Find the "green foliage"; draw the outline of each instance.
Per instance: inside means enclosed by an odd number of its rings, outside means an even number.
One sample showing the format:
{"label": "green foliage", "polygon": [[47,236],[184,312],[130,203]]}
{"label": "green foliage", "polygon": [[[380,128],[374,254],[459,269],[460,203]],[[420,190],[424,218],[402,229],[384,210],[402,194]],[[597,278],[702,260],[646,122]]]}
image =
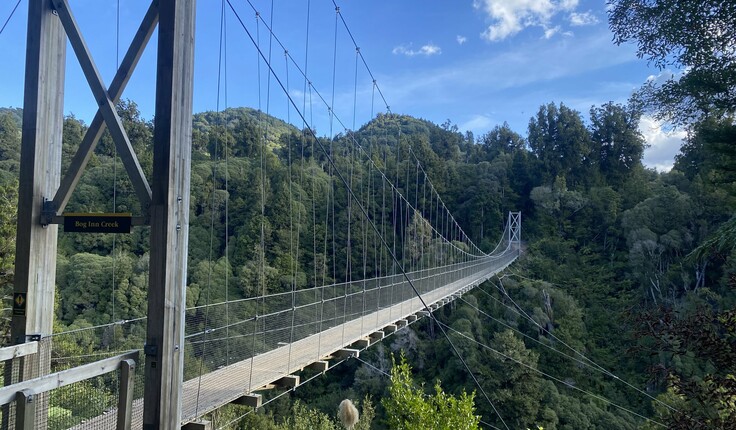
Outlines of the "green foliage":
{"label": "green foliage", "polygon": [[[486,251],[494,248],[509,209],[524,212],[525,255],[502,280],[493,280],[533,321],[519,314],[504,294],[485,283],[478,292],[435,312],[503,417],[512,428],[577,429],[634,429],[642,422],[600,400],[581,395],[573,386],[588,390],[643,415],[657,417],[675,425],[682,417],[670,416],[655,403],[553,351],[568,345],[638,387],[644,387],[694,416],[697,402],[710,405],[700,414],[728,419],[732,365],[723,362],[717,371],[710,358],[691,350],[673,353],[655,341],[683,335],[683,325],[635,340],[635,322],[643,315],[658,322],[660,305],[682,312],[682,319],[710,306],[714,319],[735,305],[736,253],[733,248],[734,173],[732,158],[733,126],[731,117],[716,118],[694,130],[672,172],[659,174],[641,166],[644,144],[638,131],[639,107],[609,103],[590,109],[588,118],[562,104],[542,104],[524,137],[503,124],[477,139],[448,122],[441,125],[403,115],[380,115],[350,136],[316,139],[255,109],[239,108],[194,116],[186,323],[194,332],[228,324],[226,312],[205,313],[195,306],[329,284],[338,281],[386,274],[390,261],[378,242],[365,243],[370,228],[335,177],[318,144],[325,145],[404,267],[425,268],[447,250],[430,227],[445,222],[410,148],[464,232]],[[479,419],[503,426],[486,401],[474,405],[473,382],[434,325],[424,321],[361,354],[361,358],[388,372],[390,352],[402,351],[416,364],[414,375],[405,360],[395,365],[391,384],[374,369],[351,360],[310,384],[229,426],[237,429],[337,428],[336,407],[342,399],[371,395],[382,402],[363,401],[358,429],[379,428],[477,428]],[[139,348],[145,336],[144,325],[92,331],[96,325],[146,316],[148,280],[148,229],[136,227],[130,235],[60,233],[57,272],[57,331],[85,329],[54,340],[54,364],[59,368],[80,362],[79,356],[126,348]],[[68,211],[128,211],[138,214],[142,211],[109,137],[105,135],[69,202]],[[14,228],[20,134],[16,111],[0,110],[0,198],[0,279],[10,291]],[[151,174],[152,126],[131,102],[121,102],[117,108],[146,173]],[[64,122],[63,166],[80,145],[86,126],[70,116]],[[210,348],[204,369],[224,364],[229,350],[260,351],[265,345],[234,341],[225,348]],[[205,349],[189,341],[185,347],[185,378],[196,376]],[[60,397],[52,400],[54,423],[86,413]],[[233,421],[247,411],[230,405],[212,415],[220,426]],[[386,178],[415,206],[413,210],[395,206]],[[729,340],[722,326],[703,318],[700,322],[715,339]],[[678,381],[646,373],[660,365],[671,367]],[[106,401],[108,394],[95,384],[82,388]],[[631,344],[652,347],[653,356],[629,351]],[[536,370],[553,375],[565,383],[546,381]],[[395,229],[390,219],[405,218],[408,224]],[[353,138],[361,144],[363,154],[354,147]]]}
{"label": "green foliage", "polygon": [[281,427],[284,430],[336,430],[337,427],[334,421],[327,415],[314,409],[310,409],[298,400],[292,406],[291,414]]}
{"label": "green foliage", "polygon": [[530,148],[540,161],[542,165],[543,178],[548,181],[558,177],[563,177],[571,184],[576,184],[584,183],[591,149],[591,141],[590,134],[584,125],[579,113],[562,104],[558,107],[553,103],[541,106],[536,116],[530,119],[528,133],[528,140]]}
{"label": "green foliage", "polygon": [[474,414],[474,393],[468,394],[464,392],[458,397],[449,395],[443,391],[438,381],[434,387],[435,392],[431,395],[424,394],[423,387],[415,387],[411,374],[411,368],[402,354],[400,363],[395,362],[391,372],[391,384],[389,388],[389,397],[383,399],[382,402],[388,416],[389,427],[398,430],[404,429],[409,430],[436,429],[446,430],[455,429],[477,429],[480,418]]}
{"label": "green foliage", "polygon": [[657,113],[657,117],[685,124],[696,122],[704,117],[734,112],[736,104],[733,94],[736,83],[736,54],[731,43],[736,37],[736,6],[729,1],[677,0],[609,0],[609,23],[614,35],[614,42],[618,44],[633,42],[637,44],[637,55],[648,60],[661,69],[672,66],[685,71],[660,84],[651,79],[640,91],[639,97],[644,105]]}
{"label": "green foliage", "polygon": [[640,317],[638,331],[640,341],[637,350],[654,354],[660,359],[655,368],[658,378],[666,383],[667,391],[660,395],[660,400],[673,406],[668,408],[661,404],[655,404],[655,410],[659,419],[672,429],[729,429],[736,420],[736,375],[732,364],[736,362],[736,311],[715,312],[707,308],[699,307],[693,312],[674,312],[668,309],[658,309],[654,312],[644,314]]}
{"label": "green foliage", "polygon": [[640,165],[645,147],[645,141],[639,130],[639,124],[640,113],[630,107],[623,106],[612,103],[607,103],[600,107],[593,107],[590,112],[592,157],[597,158],[600,173],[608,184],[617,187],[624,183],[631,171]]}

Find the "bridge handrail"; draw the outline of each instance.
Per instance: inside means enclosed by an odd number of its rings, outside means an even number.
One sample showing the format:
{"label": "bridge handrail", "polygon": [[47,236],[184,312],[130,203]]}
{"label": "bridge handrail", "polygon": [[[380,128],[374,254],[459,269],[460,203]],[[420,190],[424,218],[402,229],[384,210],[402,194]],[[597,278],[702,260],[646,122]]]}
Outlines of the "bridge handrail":
{"label": "bridge handrail", "polygon": [[[457,262],[435,267],[410,271],[405,272],[408,276],[430,271],[441,271],[438,273],[448,273],[456,270],[458,266],[465,265],[469,266],[482,264],[490,260],[498,260],[507,256],[507,253],[512,247],[510,243],[501,253],[486,256],[465,262]],[[367,279],[344,282],[340,282],[303,289],[296,290],[297,292],[314,291],[325,289],[334,288],[356,283],[375,281],[389,280],[392,278],[397,278],[399,283],[404,281],[404,275],[399,272],[394,274],[386,275]],[[187,308],[187,311],[194,311],[205,308],[228,304],[232,305],[238,303],[261,300],[265,298],[269,298],[281,296],[286,297],[292,295],[293,291],[282,291],[262,296],[250,297],[234,300],[217,302],[204,305],[200,305]],[[392,282],[387,285],[393,285],[398,282]]]}
{"label": "bridge handrail", "polygon": [[5,405],[17,399],[17,394],[26,390],[30,390],[35,394],[39,394],[68,385],[79,382],[99,376],[118,370],[125,361],[129,360],[137,363],[139,354],[137,350],[77,367],[46,375],[20,382],[0,388],[0,405]]}
{"label": "bridge handrail", "polygon": [[0,348],[0,362],[2,362],[13,359],[37,353],[39,346],[37,341],[33,341],[26,343],[4,347]]}
{"label": "bridge handrail", "polygon": [[[368,281],[372,282],[385,280],[390,282],[382,286],[379,281],[377,286],[331,297],[313,302],[288,307],[263,314],[259,314],[258,318],[272,317],[281,314],[286,314],[295,310],[311,306],[318,302],[327,303],[341,300],[350,297],[357,296],[383,289],[406,284],[404,275],[397,274],[376,278],[326,285],[309,289],[297,290],[299,294],[310,293],[321,289],[345,287],[352,285],[359,285]],[[455,263],[435,268],[418,270],[407,273],[414,283],[436,276],[455,273],[461,270],[482,266],[488,262],[500,258],[495,256],[468,262]],[[188,333],[185,338],[189,339],[226,328],[225,325],[221,327],[211,327],[205,330],[194,333]],[[277,297],[289,298],[294,292],[279,292],[264,297],[272,298]],[[257,317],[256,316],[227,325],[230,327],[252,321]],[[214,307],[226,303],[222,302],[209,305]],[[425,276],[420,275],[429,272],[434,272]],[[244,299],[245,300],[256,300],[260,298]]]}

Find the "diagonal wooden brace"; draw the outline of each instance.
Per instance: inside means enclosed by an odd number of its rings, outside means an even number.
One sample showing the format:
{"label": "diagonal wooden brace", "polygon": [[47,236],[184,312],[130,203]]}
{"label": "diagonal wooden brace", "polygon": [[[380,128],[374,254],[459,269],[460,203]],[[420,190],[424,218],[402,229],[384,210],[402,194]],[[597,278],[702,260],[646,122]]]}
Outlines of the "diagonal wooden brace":
{"label": "diagonal wooden brace", "polygon": [[[89,146],[90,151],[94,146],[94,135],[102,133],[102,122],[106,124],[108,128],[145,213],[147,214],[151,199],[151,189],[149,185],[115,108],[114,100],[118,99],[129,77],[123,76],[119,81],[117,92],[117,97],[111,97],[103,84],[99,73],[69,7],[67,0],[51,0],[57,12],[82,69],[99,107],[98,115],[101,114],[103,120],[94,134]],[[146,16],[149,20],[148,24],[154,27],[158,16],[157,11],[152,13],[157,16],[150,20],[152,4]],[[132,53],[130,68],[135,64],[140,57],[140,52]],[[148,39],[152,30],[147,29],[143,31],[148,35],[140,40],[142,49]],[[90,154],[84,154],[84,158],[88,159]]]}
{"label": "diagonal wooden brace", "polygon": [[[106,127],[102,114],[98,109],[83,139],[67,170],[53,199],[49,216],[60,215],[64,210],[90,158]],[[108,90],[109,97],[115,102],[119,100],[158,23],[159,14],[157,1],[153,1],[149,7],[132,41]],[[45,223],[52,223],[48,218]]]}

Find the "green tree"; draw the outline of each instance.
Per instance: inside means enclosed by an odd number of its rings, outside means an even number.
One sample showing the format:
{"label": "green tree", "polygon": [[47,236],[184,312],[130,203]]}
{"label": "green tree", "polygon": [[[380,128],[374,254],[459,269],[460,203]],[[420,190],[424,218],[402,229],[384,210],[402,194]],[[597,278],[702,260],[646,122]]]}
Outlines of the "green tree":
{"label": "green tree", "polygon": [[19,169],[20,157],[21,129],[13,113],[6,111],[0,111],[0,179],[6,181],[12,178],[17,179]]}
{"label": "green tree", "polygon": [[609,24],[616,44],[636,42],[638,58],[645,58],[661,69],[674,67],[684,71],[661,84],[653,80],[648,81],[638,94],[640,101],[659,118],[682,124],[690,124],[708,116],[736,110],[736,53],[733,42],[736,38],[736,3],[731,1],[709,0],[609,0]]}
{"label": "green tree", "polygon": [[485,159],[489,161],[502,153],[511,153],[515,151],[523,149],[525,145],[525,141],[522,136],[512,130],[508,124],[504,121],[503,125],[494,127],[492,130],[482,136],[479,142],[485,153]]}
{"label": "green tree", "polygon": [[[17,181],[4,184],[0,183],[0,298],[12,297],[14,279],[17,212],[18,188]],[[4,318],[0,322],[0,342],[4,343],[6,338],[9,334],[9,321]]]}
{"label": "green tree", "polygon": [[582,121],[580,114],[561,103],[559,108],[553,103],[541,106],[536,116],[530,119],[528,130],[528,141],[533,153],[541,162],[545,181],[550,182],[559,176],[565,177],[568,183],[575,187],[582,183],[588,166],[590,155],[590,136]]}
{"label": "green tree", "polygon": [[600,172],[608,184],[617,188],[627,179],[632,169],[640,165],[646,143],[638,128],[640,116],[634,109],[611,103],[607,103],[600,107],[593,107],[590,111],[591,134],[593,149],[593,157],[597,157]]}
{"label": "green tree", "polygon": [[659,362],[652,369],[656,380],[666,384],[667,391],[660,396],[660,400],[674,407],[668,408],[659,403],[653,405],[659,420],[665,423],[668,429],[682,430],[733,429],[736,422],[736,373],[733,368],[736,361],[736,313],[732,310],[719,312],[703,307],[689,314],[662,308],[642,314],[638,320],[637,334],[639,341],[637,352],[648,353],[659,358]]}
{"label": "green tree", "polygon": [[[512,428],[525,428],[531,426],[537,421],[537,417],[540,407],[541,394],[539,389],[541,381],[532,369],[536,370],[539,354],[526,348],[523,341],[516,336],[513,331],[508,329],[494,334],[491,346],[502,353],[505,357],[493,356],[490,366],[494,383],[493,396],[501,414]],[[530,367],[521,367],[519,363],[523,363]]]}
{"label": "green tree", "polygon": [[395,362],[391,372],[391,383],[389,387],[389,397],[383,398],[382,403],[388,416],[389,427],[396,430],[465,430],[478,429],[480,417],[475,415],[474,394],[462,393],[459,398],[445,393],[440,386],[439,382],[434,385],[435,392],[431,395],[424,394],[423,387],[418,389],[414,384],[411,374],[411,368],[402,354],[400,363]]}

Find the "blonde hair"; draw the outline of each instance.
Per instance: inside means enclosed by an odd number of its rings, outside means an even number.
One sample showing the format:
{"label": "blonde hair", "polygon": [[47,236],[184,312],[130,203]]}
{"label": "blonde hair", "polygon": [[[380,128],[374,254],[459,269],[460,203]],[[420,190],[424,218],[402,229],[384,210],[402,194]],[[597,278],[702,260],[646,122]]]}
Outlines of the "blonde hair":
{"label": "blonde hair", "polygon": [[342,424],[346,430],[352,430],[359,419],[359,414],[357,409],[354,405],[349,399],[344,399],[340,404],[338,410],[338,417]]}

